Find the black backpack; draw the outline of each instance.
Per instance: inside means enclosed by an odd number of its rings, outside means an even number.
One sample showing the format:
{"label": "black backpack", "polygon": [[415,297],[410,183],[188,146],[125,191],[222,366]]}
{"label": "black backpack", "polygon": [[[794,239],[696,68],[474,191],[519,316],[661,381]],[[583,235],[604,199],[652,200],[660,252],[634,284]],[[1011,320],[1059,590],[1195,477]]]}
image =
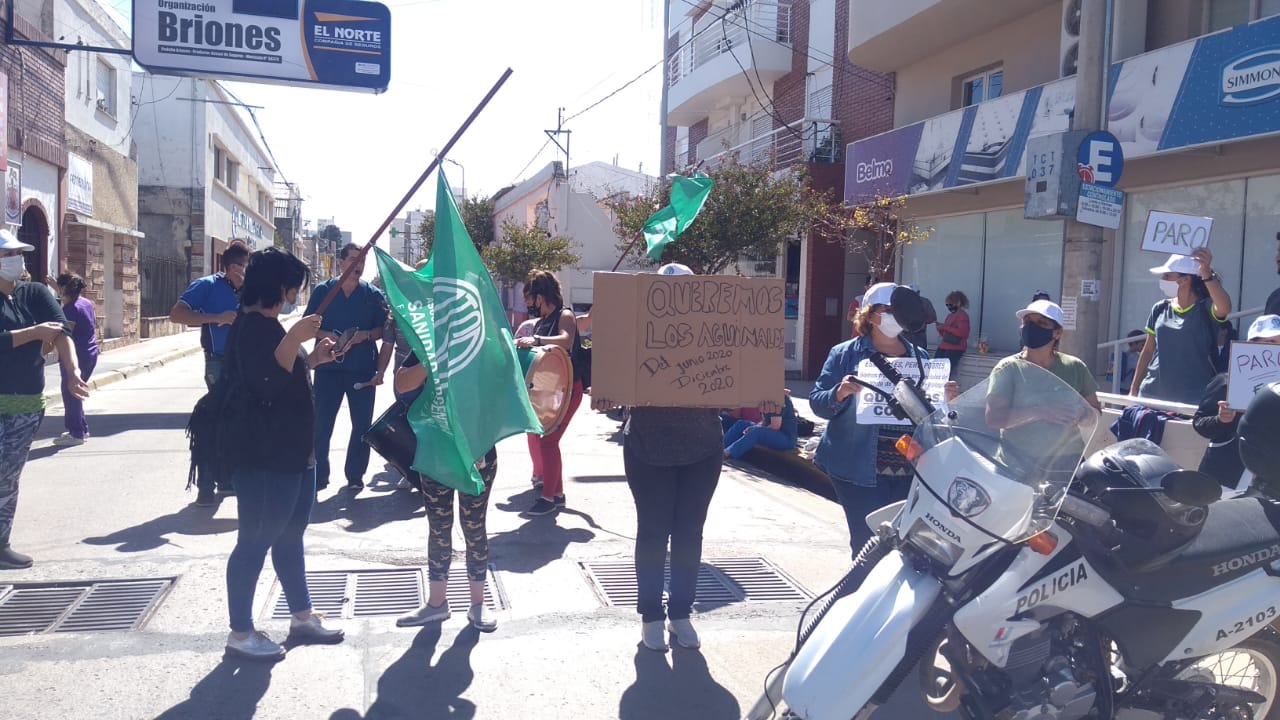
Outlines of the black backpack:
{"label": "black backpack", "polygon": [[212,472],[215,478],[229,477],[250,443],[260,443],[262,438],[271,436],[266,417],[270,406],[254,398],[243,381],[243,374],[239,369],[239,354],[233,347],[237,342],[238,322],[227,339],[227,360],[234,353],[237,363],[225,362],[221,374],[207,394],[199,399],[193,409],[186,428],[191,456],[187,485],[188,489],[195,484],[197,472]]}
{"label": "black backpack", "polygon": [[572,347],[571,358],[576,379],[581,381],[584,389],[591,387],[592,357],[591,339],[582,337],[575,327],[575,341]]}

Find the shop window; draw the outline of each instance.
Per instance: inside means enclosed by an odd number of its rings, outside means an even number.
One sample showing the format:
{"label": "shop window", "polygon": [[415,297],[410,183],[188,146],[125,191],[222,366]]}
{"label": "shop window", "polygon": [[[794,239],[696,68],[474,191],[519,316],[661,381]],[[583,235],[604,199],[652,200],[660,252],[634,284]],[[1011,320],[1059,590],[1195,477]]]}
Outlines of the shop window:
{"label": "shop window", "polygon": [[1204,20],[1205,32],[1215,32],[1273,15],[1280,14],[1280,0],[1207,0],[1204,7],[1205,16]]}
{"label": "shop window", "polygon": [[96,66],[95,86],[96,94],[96,109],[114,118],[116,114],[116,70],[105,61],[99,60]]}
{"label": "shop window", "polygon": [[1003,72],[1002,65],[994,68],[968,76],[962,80],[961,91],[961,106],[967,106],[1000,97],[1003,89]]}
{"label": "shop window", "polygon": [[225,182],[225,170],[226,154],[219,146],[214,146],[214,159],[213,163],[214,171],[214,179]]}

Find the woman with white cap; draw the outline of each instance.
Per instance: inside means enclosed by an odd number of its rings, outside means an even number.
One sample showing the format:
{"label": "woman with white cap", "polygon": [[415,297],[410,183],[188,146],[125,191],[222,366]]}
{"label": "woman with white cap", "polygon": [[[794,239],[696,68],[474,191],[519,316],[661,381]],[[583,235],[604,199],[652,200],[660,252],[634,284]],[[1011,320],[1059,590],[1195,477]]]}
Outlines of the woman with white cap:
{"label": "woman with white cap", "polygon": [[[1228,407],[1227,401],[1228,387],[1228,374],[1220,373],[1213,378],[1205,389],[1193,419],[1193,428],[1209,441],[1197,470],[1215,477],[1224,487],[1235,488],[1241,479],[1244,467],[1238,448],[1237,433],[1239,418],[1242,412]],[[1280,345],[1280,315],[1264,315],[1257,318],[1249,328],[1246,339],[1250,342]]]}
{"label": "woman with white cap", "polygon": [[872,535],[865,521],[866,515],[892,501],[890,478],[882,476],[877,471],[877,448],[882,425],[858,424],[856,417],[856,402],[862,388],[853,381],[859,364],[878,352],[889,357],[919,357],[927,360],[927,353],[902,337],[903,329],[892,315],[891,296],[898,285],[886,282],[869,287],[854,322],[860,336],[832,348],[809,398],[811,410],[828,421],[814,456],[814,462],[830,476],[838,499],[845,511],[854,556]]}
{"label": "woman with white cap", "polygon": [[1190,256],[1172,254],[1163,265],[1150,269],[1152,273],[1160,276],[1160,287],[1167,297],[1154,305],[1145,329],[1147,336],[1137,364],[1129,394],[1196,405],[1210,380],[1217,374],[1216,361],[1219,330],[1231,311],[1231,301],[1217,273],[1212,270],[1212,254],[1206,247],[1194,250]]}
{"label": "woman with white cap", "polygon": [[989,427],[1003,429],[1014,428],[1051,418],[1045,415],[1052,412],[1052,408],[1040,407],[1020,407],[1013,400],[1022,371],[1028,364],[1036,365],[1052,373],[1072,388],[1094,408],[1101,409],[1097,394],[1097,385],[1090,370],[1082,360],[1058,350],[1064,331],[1064,315],[1059,305],[1047,300],[1036,300],[1014,314],[1021,323],[1021,351],[998,362],[991,373],[986,413]]}
{"label": "woman with white cap", "polygon": [[32,558],[11,549],[10,542],[18,494],[19,479],[29,453],[31,442],[44,416],[44,358],[41,351],[43,343],[54,343],[61,361],[67,392],[80,401],[88,397],[88,390],[80,375],[76,353],[72,346],[62,309],[49,288],[40,283],[19,281],[26,271],[23,253],[35,250],[33,246],[22,242],[8,229],[0,231],[0,569],[20,569],[32,566]]}

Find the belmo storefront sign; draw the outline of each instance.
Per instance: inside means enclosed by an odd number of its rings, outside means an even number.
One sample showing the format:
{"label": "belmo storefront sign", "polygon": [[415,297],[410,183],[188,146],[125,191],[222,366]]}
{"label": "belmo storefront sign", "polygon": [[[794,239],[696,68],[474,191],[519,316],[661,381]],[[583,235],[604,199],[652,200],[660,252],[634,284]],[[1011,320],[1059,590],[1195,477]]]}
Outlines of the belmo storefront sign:
{"label": "belmo storefront sign", "polygon": [[[1112,65],[1107,129],[1117,138],[1124,158],[1137,158],[1166,151],[1280,133],[1280,15],[1129,58]],[[1029,138],[1069,131],[1070,116],[1075,107],[1075,77],[1017,92],[851,143],[847,150],[845,203],[860,204],[876,197],[919,194],[1026,176],[1026,150]]]}
{"label": "belmo storefront sign", "polygon": [[133,55],[138,64],[153,72],[226,76],[277,83],[310,83],[341,89],[381,92],[388,88],[390,76],[391,38],[390,11],[381,3],[344,0],[135,0],[133,11]]}

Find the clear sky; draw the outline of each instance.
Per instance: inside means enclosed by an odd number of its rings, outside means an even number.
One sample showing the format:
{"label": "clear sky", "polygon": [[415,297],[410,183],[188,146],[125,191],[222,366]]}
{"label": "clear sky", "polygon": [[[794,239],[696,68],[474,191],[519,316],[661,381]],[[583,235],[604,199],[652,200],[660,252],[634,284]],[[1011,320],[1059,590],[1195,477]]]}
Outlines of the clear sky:
{"label": "clear sky", "polygon": [[[235,82],[226,85],[247,104],[263,106],[255,112],[285,178],[302,189],[304,219],[331,218],[363,244],[427,166],[435,149],[439,150],[508,66],[515,72],[449,155],[464,167],[467,195],[490,195],[514,181],[528,177],[558,155],[550,144],[525,168],[548,139],[543,130],[556,128],[558,108],[564,107],[566,118],[588,107],[659,61],[663,51],[663,5],[661,0],[557,0],[541,3],[518,0],[384,0],[392,14],[392,63],[390,88],[381,95]],[[660,154],[658,117],[663,68],[657,68],[626,89],[565,125],[572,132],[570,165],[602,160],[655,175]],[[434,208],[434,176],[423,187],[406,208]],[[115,12],[129,32],[130,0],[96,0]],[[446,162],[446,173],[455,189],[462,185],[464,170]]]}

